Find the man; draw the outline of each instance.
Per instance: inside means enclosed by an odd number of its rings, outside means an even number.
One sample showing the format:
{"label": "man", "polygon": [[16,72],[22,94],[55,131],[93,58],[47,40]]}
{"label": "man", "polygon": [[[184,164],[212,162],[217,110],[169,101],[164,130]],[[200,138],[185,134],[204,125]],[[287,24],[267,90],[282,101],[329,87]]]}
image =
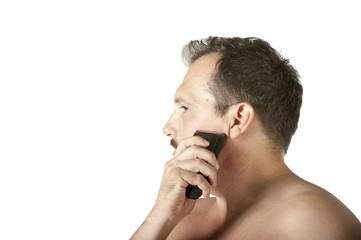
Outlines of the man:
{"label": "man", "polygon": [[[164,129],[164,134],[172,138],[171,144],[175,149],[172,159],[165,164],[164,173],[156,203],[146,219],[131,239],[308,239],[361,239],[361,223],[341,202],[328,192],[298,177],[284,164],[284,158],[293,135],[297,128],[302,100],[302,89],[297,71],[265,41],[255,38],[228,38],[210,37],[199,41],[192,41],[183,48],[183,58],[189,68],[182,83],[175,93],[175,109]],[[217,161],[213,153],[205,149],[210,143],[200,137],[193,135],[196,130],[220,133],[228,135],[225,145]],[[188,199],[184,193],[189,184],[198,186],[203,192],[204,198],[197,200]],[[199,172],[208,177],[209,182],[202,176]],[[216,197],[210,199],[210,193]]]}

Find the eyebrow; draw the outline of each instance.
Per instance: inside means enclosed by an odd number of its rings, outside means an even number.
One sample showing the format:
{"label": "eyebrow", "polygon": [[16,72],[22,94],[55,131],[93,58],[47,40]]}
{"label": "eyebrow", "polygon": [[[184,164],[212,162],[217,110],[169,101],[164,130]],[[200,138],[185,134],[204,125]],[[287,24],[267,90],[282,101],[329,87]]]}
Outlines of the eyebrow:
{"label": "eyebrow", "polygon": [[174,98],[174,103],[176,103],[185,102],[183,98],[179,97],[175,97],[177,98]]}
{"label": "eyebrow", "polygon": [[194,97],[193,99],[190,95],[188,98],[188,99],[181,96],[178,96],[174,98],[174,103],[182,103],[189,104],[189,105],[193,104],[192,101],[194,102]]}

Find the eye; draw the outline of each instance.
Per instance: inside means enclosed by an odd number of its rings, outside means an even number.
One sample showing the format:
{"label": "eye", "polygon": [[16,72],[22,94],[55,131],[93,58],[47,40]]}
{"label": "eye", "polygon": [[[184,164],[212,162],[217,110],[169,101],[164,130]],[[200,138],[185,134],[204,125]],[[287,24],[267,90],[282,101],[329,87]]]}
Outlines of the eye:
{"label": "eye", "polygon": [[180,109],[184,112],[186,112],[188,109],[188,107],[184,106],[180,106]]}

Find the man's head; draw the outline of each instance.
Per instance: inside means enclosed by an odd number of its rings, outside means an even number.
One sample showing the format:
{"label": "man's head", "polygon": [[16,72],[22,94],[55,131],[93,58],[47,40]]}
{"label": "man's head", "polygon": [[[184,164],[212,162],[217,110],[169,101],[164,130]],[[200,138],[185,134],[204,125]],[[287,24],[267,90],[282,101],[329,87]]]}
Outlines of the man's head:
{"label": "man's head", "polygon": [[[198,120],[196,114],[192,120],[194,126],[190,128],[178,123],[177,131],[183,127],[193,130],[204,130],[223,131],[222,126],[225,122],[223,118],[231,107],[240,103],[246,103],[252,106],[272,147],[287,152],[290,141],[297,128],[302,100],[302,89],[297,71],[277,52],[265,41],[255,38],[230,38],[210,37],[206,39],[189,42],[183,49],[182,55],[184,63],[190,67],[186,76],[175,97],[176,105],[184,92],[196,97],[203,93],[203,103],[209,105],[208,113]],[[170,133],[165,131],[167,135],[175,135]],[[184,135],[191,136],[190,132]],[[202,125],[197,127],[197,122]],[[199,74],[203,72],[203,77]],[[205,118],[209,118],[207,123]]]}
{"label": "man's head", "polygon": [[261,122],[266,135],[274,146],[283,149],[286,153],[292,137],[297,128],[302,102],[303,87],[300,83],[298,72],[290,65],[288,60],[284,58],[266,42],[257,38],[231,38],[209,37],[209,38],[197,41],[192,41],[183,48],[182,57],[186,65],[190,66],[194,61],[200,57],[210,53],[218,53],[220,57],[217,62],[215,70],[208,84],[210,92],[213,94],[216,100],[216,109],[218,114],[223,115],[231,105],[242,102],[247,102],[252,105]]}

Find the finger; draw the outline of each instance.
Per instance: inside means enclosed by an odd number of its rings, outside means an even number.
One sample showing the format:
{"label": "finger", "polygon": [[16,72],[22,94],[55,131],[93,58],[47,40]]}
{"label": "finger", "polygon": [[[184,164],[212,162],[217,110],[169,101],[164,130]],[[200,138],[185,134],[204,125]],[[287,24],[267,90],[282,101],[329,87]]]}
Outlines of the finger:
{"label": "finger", "polygon": [[206,162],[218,170],[219,168],[219,164],[213,152],[210,151],[202,147],[194,146],[192,146],[190,147],[181,153],[176,157],[177,160],[181,160],[186,159],[186,160],[191,159],[196,159],[196,158],[204,160]]}
{"label": "finger", "polygon": [[215,187],[217,184],[217,173],[216,169],[201,159],[190,159],[192,160],[187,160],[181,161],[177,163],[177,166],[182,169],[185,170],[192,172],[197,173],[201,172],[204,176],[207,176],[209,180],[211,185]]}
{"label": "finger", "polygon": [[189,184],[197,186],[202,190],[203,194],[205,197],[209,197],[212,187],[209,183],[202,175],[191,172],[184,170],[180,170],[182,171],[181,176],[184,183],[183,187],[185,188],[188,187]]}
{"label": "finger", "polygon": [[178,155],[186,149],[192,146],[207,147],[209,144],[209,142],[199,136],[192,136],[192,137],[184,139],[179,143],[177,148],[174,154],[174,156],[176,156]]}

